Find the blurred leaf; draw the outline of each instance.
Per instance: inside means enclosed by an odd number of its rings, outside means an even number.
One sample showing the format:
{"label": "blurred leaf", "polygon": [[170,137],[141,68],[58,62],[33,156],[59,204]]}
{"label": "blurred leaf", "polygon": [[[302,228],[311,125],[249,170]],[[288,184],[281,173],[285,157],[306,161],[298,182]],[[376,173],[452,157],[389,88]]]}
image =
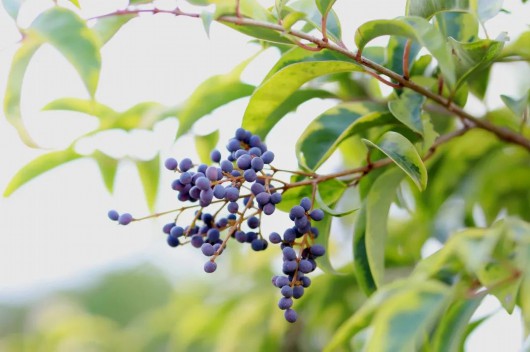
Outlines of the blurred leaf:
{"label": "blurred leaf", "polygon": [[373,39],[386,35],[403,36],[418,42],[430,52],[437,60],[446,81],[452,86],[455,84],[455,69],[453,61],[445,43],[445,39],[438,30],[431,25],[428,21],[422,18],[414,17],[398,17],[397,19],[389,20],[375,20],[367,22],[358,27],[355,36],[355,41],[360,51]]}
{"label": "blurred leaf", "polygon": [[203,10],[200,15],[201,21],[203,25],[203,27],[206,33],[208,38],[210,37],[210,31],[211,23],[213,22],[214,18],[214,13],[208,10]]}
{"label": "blurred leaf", "polygon": [[397,99],[389,101],[388,107],[393,116],[413,131],[423,136],[423,125],[421,116],[423,104],[425,103],[426,98],[417,93],[407,90]]}
{"label": "blurred leaf", "polygon": [[118,165],[118,160],[115,159],[98,150],[97,150],[91,155],[97,163],[99,167],[104,183],[107,189],[111,193],[113,193],[115,177],[117,171]]}
{"label": "blurred leaf", "polygon": [[114,110],[108,106],[95,101],[96,100],[89,100],[78,98],[60,98],[48,103],[41,109],[45,111],[56,110],[62,110],[73,111],[90,115],[96,117],[102,121],[111,120],[116,119],[119,113]]}
{"label": "blurred leaf", "polygon": [[377,148],[385,154],[397,164],[414,182],[419,189],[420,190],[425,190],[427,183],[427,171],[420,156],[410,141],[398,133],[390,131],[383,135],[377,144],[365,139],[362,140],[369,146]]}
{"label": "blurred leaf", "polygon": [[336,0],[315,0],[317,7],[322,15],[324,16],[330,11]]}
{"label": "blurred leaf", "polygon": [[275,0],[275,8],[277,15],[278,13],[278,18],[281,19],[281,15],[283,11],[283,9],[286,4],[289,0]]}
{"label": "blurred leaf", "polygon": [[521,56],[523,59],[530,60],[530,31],[526,31],[521,34],[518,38],[509,45],[505,47],[502,53],[502,57],[517,56]]}
{"label": "blurred leaf", "polygon": [[294,11],[296,12],[291,12],[286,16],[284,17],[282,21],[282,25],[286,30],[290,30],[293,25],[306,17],[306,14],[302,12],[298,12]]}
{"label": "blurred leaf", "polygon": [[[404,53],[407,43],[410,39],[403,37],[391,36],[385,49],[385,66],[395,72],[401,75],[403,74],[403,63]],[[414,59],[417,55],[421,48],[417,42],[411,41],[409,52],[409,69],[414,64]],[[372,47],[368,47],[363,49],[363,56],[368,57],[366,51]]]}
{"label": "blurred leaf", "polygon": [[276,73],[271,77],[263,82],[254,92],[251,98],[244,115],[242,126],[256,134],[265,137],[267,134],[278,121],[271,119],[271,115],[291,96],[305,83],[317,77],[328,74],[340,72],[358,71],[362,71],[359,65],[351,62],[339,61],[318,61],[314,62],[304,62],[291,64]]}
{"label": "blurred leaf", "polygon": [[21,6],[25,1],[26,0],[2,0],[3,6],[6,11],[10,17],[14,19],[15,21],[17,20],[19,11]]}
{"label": "blurred leaf", "polygon": [[398,169],[394,168],[387,171],[377,178],[366,199],[366,232],[365,243],[366,255],[372,276],[377,287],[379,287],[383,284],[383,280],[385,264],[385,246],[387,235],[387,219],[391,203],[394,199],[399,185],[403,178],[403,174]]}
{"label": "blurred leaf", "polygon": [[460,346],[465,340],[465,336],[466,328],[473,315],[485,296],[485,294],[479,294],[475,297],[467,299],[462,299],[452,303],[449,307],[446,312],[437,325],[432,341],[432,351],[458,351]]}
{"label": "blurred leaf", "polygon": [[479,24],[475,15],[467,12],[442,12],[436,14],[436,23],[446,38],[450,37],[460,42],[469,42],[477,40],[478,34]]}
{"label": "blurred leaf", "polygon": [[81,77],[91,96],[94,96],[97,87],[101,65],[100,48],[99,40],[94,32],[87,27],[85,21],[73,12],[63,8],[57,7],[53,7],[39,15],[33,22],[28,30],[28,36],[34,36],[44,42],[51,44],[65,56],[75,68]]}
{"label": "blurred leaf", "polygon": [[526,110],[528,109],[529,103],[529,98],[530,90],[528,90],[525,95],[518,99],[510,97],[506,95],[501,95],[501,98],[505,105],[519,118],[521,118]]}
{"label": "blurred leaf", "polygon": [[31,147],[38,147],[37,143],[32,139],[28,132],[22,119],[20,105],[23,82],[27,67],[31,59],[40,46],[42,42],[30,37],[26,37],[23,41],[21,46],[14,55],[9,74],[4,99],[4,112],[9,123],[15,127],[22,141],[27,145]]}
{"label": "blurred leaf", "polygon": [[358,213],[354,224],[353,251],[354,271],[359,285],[366,295],[370,295],[377,290],[377,285],[376,285],[368,257],[366,245],[366,202],[365,202]]}
{"label": "blurred leaf", "polygon": [[485,21],[497,15],[501,11],[503,0],[485,0],[471,1],[449,0],[432,1],[430,0],[407,0],[406,9],[406,14],[409,16],[420,16],[428,19],[440,12],[451,11],[469,11],[477,14],[481,21]]}
{"label": "blurred leaf", "polygon": [[406,290],[401,291],[389,299],[380,306],[373,320],[373,332],[368,343],[367,350],[372,351],[387,351],[391,352],[402,351],[411,351],[415,350],[418,340],[426,333],[428,333],[430,328],[434,323],[437,318],[444,310],[450,291],[448,287],[436,281],[424,281],[420,282],[411,282]]}
{"label": "blurred leaf", "polygon": [[92,29],[96,34],[98,36],[101,43],[104,44],[114,37],[114,36],[122,27],[124,25],[137,16],[136,14],[132,14],[128,15],[123,15],[106,17],[98,19],[97,22]]}
{"label": "blurred leaf", "polygon": [[214,150],[219,140],[219,130],[216,130],[211,133],[206,135],[195,135],[195,144],[199,157],[202,162],[206,164],[210,164],[211,162],[210,154],[212,150]]}
{"label": "blurred leaf", "polygon": [[343,211],[338,211],[329,207],[323,200],[318,188],[317,187],[316,193],[316,197],[315,197],[319,207],[320,208],[326,213],[334,217],[341,217],[349,215],[358,210],[360,209],[358,208],[354,208],[349,210]]}
{"label": "blurred leaf", "polygon": [[36,158],[31,161],[19,170],[9,182],[4,192],[4,197],[7,197],[23,185],[34,178],[54,168],[73,160],[83,157],[82,155],[76,153],[71,147],[65,150],[47,153]]}
{"label": "blurred leaf", "polygon": [[[309,26],[316,29],[320,32],[322,32],[322,14],[318,7],[316,0],[299,0],[290,4],[290,7],[296,11],[306,13],[306,20]],[[340,22],[338,16],[332,9],[328,9],[328,12],[326,24],[326,31],[329,38],[336,42],[340,42],[342,35]],[[330,4],[333,1],[323,0],[322,3]]]}
{"label": "blurred leaf", "polygon": [[157,154],[152,160],[144,161],[139,160],[135,161],[144,190],[145,195],[148,206],[150,211],[154,211],[158,191],[160,170],[160,166],[159,155]]}
{"label": "blurred leaf", "polygon": [[[306,186],[302,186],[289,189],[282,194],[282,201],[276,207],[282,211],[287,212],[294,206],[299,205],[300,200],[304,197],[308,197],[311,198],[312,194],[312,188],[311,184]],[[346,184],[338,179],[333,179],[319,183],[319,188],[322,195],[323,202],[326,204],[333,204],[340,199],[346,188]]]}
{"label": "blurred leaf", "polygon": [[344,140],[354,135],[357,135],[373,127],[383,125],[392,121],[393,119],[384,106],[375,103],[363,102],[356,102],[352,103],[342,103],[328,110],[319,116],[309,124],[298,140],[296,146],[296,153],[300,164],[312,170],[318,169],[332,154]]}
{"label": "blurred leaf", "polygon": [[326,250],[325,255],[317,259],[318,267],[326,273],[331,274],[340,274],[333,267],[330,261],[330,255],[331,255],[329,246],[331,226],[333,217],[328,214],[325,214],[324,218],[320,221],[314,223],[313,225],[318,229],[319,234],[314,243],[322,245]]}
{"label": "blurred leaf", "polygon": [[209,78],[198,86],[186,101],[177,114],[179,122],[179,128],[177,134],[177,138],[187,133],[194,123],[202,117],[210,113],[217,108],[237,99],[250,95],[254,90],[254,86],[243,83],[240,80],[241,74],[248,64],[253,60],[255,56],[253,56],[238,65],[229,73],[222,75],[216,75]]}
{"label": "blurred leaf", "polygon": [[117,128],[128,131],[134,129],[144,129],[148,130],[152,129],[156,122],[167,116],[165,115],[166,107],[159,103],[155,102],[142,102],[135,105],[123,112],[119,114],[115,120],[111,120],[101,127],[106,129]]}
{"label": "blurred leaf", "polygon": [[75,6],[78,8],[80,8],[80,5],[78,0],[67,0],[70,2]]}
{"label": "blurred leaf", "polygon": [[455,89],[461,85],[472,73],[479,70],[483,70],[487,66],[491,65],[500,54],[504,45],[505,39],[505,33],[495,40],[484,39],[469,43],[459,42],[449,37],[449,44],[456,59],[457,84]]}

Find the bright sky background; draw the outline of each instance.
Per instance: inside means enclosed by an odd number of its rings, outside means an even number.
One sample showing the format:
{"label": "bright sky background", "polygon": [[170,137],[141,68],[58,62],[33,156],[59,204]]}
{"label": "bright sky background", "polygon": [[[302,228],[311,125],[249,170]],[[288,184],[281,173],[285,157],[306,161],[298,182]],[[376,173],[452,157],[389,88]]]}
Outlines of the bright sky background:
{"label": "bright sky background", "polygon": [[[118,227],[107,219],[106,213],[111,207],[138,215],[147,214],[141,186],[133,165],[124,161],[118,173],[115,196],[111,196],[105,190],[95,162],[81,159],[55,170],[24,186],[9,198],[0,198],[0,300],[17,301],[43,293],[58,287],[73,286],[90,280],[105,271],[147,260],[162,264],[173,278],[184,273],[202,275],[202,258],[186,248],[174,250],[166,245],[159,228],[166,220],[144,222],[126,227]],[[213,74],[224,73],[256,51],[256,47],[246,44],[247,37],[214,23],[208,40],[198,20],[161,15],[145,15],[128,23],[102,51],[103,65],[97,96],[98,100],[118,110],[124,110],[141,101],[155,101],[172,105],[185,99],[199,83]],[[46,103],[60,97],[88,97],[82,83],[69,63],[51,47],[45,46],[36,55],[30,65],[23,90],[23,115],[31,134],[41,145],[51,148],[65,147],[72,138],[95,127],[95,119],[79,114],[39,111]],[[117,156],[132,155],[150,159],[159,149],[165,157],[172,155],[180,158],[194,154],[190,136],[183,138],[174,146],[172,142],[178,123],[174,120],[161,122],[153,133],[115,134],[80,146],[87,152],[96,145]],[[293,144],[310,119],[331,106],[331,102],[313,101],[301,107],[297,113],[288,116],[273,130],[267,142],[276,152],[279,166],[291,167],[295,164]],[[355,28],[369,19],[392,18],[403,14],[405,0],[373,0],[369,2],[357,0],[340,0],[335,7],[342,19],[345,44],[352,47]],[[520,345],[522,333],[517,314],[514,320],[504,314],[499,314],[470,338],[470,351],[516,351]],[[0,120],[0,188],[2,192],[16,171],[43,151],[28,149],[19,139],[15,131],[2,116]],[[198,124],[193,131],[207,133],[221,126],[221,143],[227,139],[240,122],[247,100],[243,99],[218,110]],[[505,29],[513,39],[525,28],[530,17],[530,6],[523,7],[520,0],[507,0],[504,5],[513,15],[502,14],[486,24],[490,37],[495,37]],[[5,84],[11,58],[17,47],[18,34],[10,18],[0,8],[0,97],[4,95]],[[499,94],[520,95],[524,87],[512,78],[513,73],[504,65],[495,65],[496,88],[489,92],[488,105],[500,106]],[[257,84],[277,58],[277,54],[268,52],[258,58],[244,73],[244,80]],[[106,0],[81,0],[83,16],[89,17],[111,11],[125,2]],[[50,2],[41,0],[28,0],[21,14],[20,25],[27,26],[38,12],[48,6]],[[170,176],[164,172],[157,210],[174,208],[173,193],[169,191]],[[491,298],[479,314],[498,309],[496,301]],[[516,66],[519,77],[530,76],[527,64]],[[480,104],[476,102],[470,107],[480,112]],[[171,5],[173,1],[161,1],[160,6]],[[260,1],[270,6],[274,1]]]}

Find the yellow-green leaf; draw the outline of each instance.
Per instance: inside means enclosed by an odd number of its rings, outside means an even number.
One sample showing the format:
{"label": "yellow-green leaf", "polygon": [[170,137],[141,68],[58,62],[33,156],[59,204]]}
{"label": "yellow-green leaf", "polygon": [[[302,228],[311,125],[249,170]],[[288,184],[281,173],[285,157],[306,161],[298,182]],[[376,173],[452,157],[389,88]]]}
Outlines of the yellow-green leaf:
{"label": "yellow-green leaf", "polygon": [[117,171],[118,165],[118,160],[113,158],[98,150],[96,150],[92,155],[93,159],[97,162],[105,185],[107,189],[110,193],[113,193],[115,177]]}
{"label": "yellow-green leaf", "polygon": [[155,155],[157,156],[151,160],[145,161],[139,160],[135,161],[136,166],[143,186],[146,199],[150,211],[154,211],[157,196],[158,192],[159,180],[160,168],[159,155]]}
{"label": "yellow-green leaf", "polygon": [[210,164],[211,162],[210,153],[216,146],[218,142],[219,138],[219,130],[216,130],[211,133],[206,135],[195,135],[195,144],[197,152],[201,161],[206,164]]}

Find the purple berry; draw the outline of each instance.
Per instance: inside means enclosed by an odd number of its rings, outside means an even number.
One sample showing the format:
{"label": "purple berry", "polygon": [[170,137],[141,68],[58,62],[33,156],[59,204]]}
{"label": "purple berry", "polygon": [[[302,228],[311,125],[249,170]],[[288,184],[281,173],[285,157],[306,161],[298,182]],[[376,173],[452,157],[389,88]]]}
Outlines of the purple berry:
{"label": "purple berry", "polygon": [[221,159],[221,154],[219,150],[215,149],[210,153],[210,157],[213,162],[219,162]]}
{"label": "purple berry", "polygon": [[215,250],[212,244],[208,243],[205,243],[201,246],[201,250],[204,255],[209,257],[212,256],[215,252]]}
{"label": "purple berry", "polygon": [[296,322],[297,318],[297,314],[294,310],[289,308],[290,309],[285,310],[284,316],[287,321],[291,323],[292,323]]}
{"label": "purple berry", "polygon": [[124,213],[120,215],[119,214],[118,222],[119,224],[124,225],[128,225],[133,219],[132,215],[129,213]]}
{"label": "purple berry", "polygon": [[320,209],[315,209],[309,214],[312,219],[316,221],[321,221],[324,217],[324,211]]}
{"label": "purple berry", "polygon": [[311,247],[310,248],[310,252],[316,257],[322,256],[324,255],[326,250],[325,249],[322,245],[316,244]]}
{"label": "purple berry", "polygon": [[264,165],[264,163],[261,157],[254,157],[251,161],[251,167],[256,171],[260,171],[263,169]]}
{"label": "purple berry", "polygon": [[227,209],[228,211],[233,214],[237,213],[238,211],[239,206],[237,202],[230,202],[229,204],[228,202]]}
{"label": "purple berry", "polygon": [[305,216],[305,209],[301,206],[299,205],[295,205],[290,211],[289,215],[295,218],[301,218]]}
{"label": "purple berry", "polygon": [[289,298],[293,296],[293,288],[288,285],[286,285],[281,288],[281,293],[284,297]]}
{"label": "purple berry", "polygon": [[213,273],[217,268],[217,264],[215,262],[209,261],[205,263],[204,267],[204,271],[207,273]]}
{"label": "purple berry", "polygon": [[263,193],[259,193],[256,197],[256,200],[259,205],[263,206],[270,202],[271,195],[270,194],[266,192],[261,192]]}
{"label": "purple berry", "polygon": [[162,230],[163,232],[164,233],[169,235],[171,230],[175,225],[175,223],[171,222],[172,223],[168,223],[164,225]]}
{"label": "purple berry", "polygon": [[213,166],[211,166],[206,169],[206,171],[205,176],[211,181],[216,181],[218,176],[218,168]]}
{"label": "purple berry", "polygon": [[116,210],[112,210],[108,211],[108,215],[107,213],[109,219],[113,221],[117,221],[118,220],[120,215],[119,214]]}
{"label": "purple berry", "polygon": [[290,280],[285,276],[278,276],[275,282],[275,286],[276,286],[279,288],[284,287],[282,286],[290,285]]}
{"label": "purple berry", "polygon": [[247,238],[246,233],[243,231],[236,231],[235,235],[235,239],[239,242],[242,243],[246,242]]}
{"label": "purple berry", "polygon": [[261,156],[262,159],[265,164],[270,164],[274,159],[274,153],[270,151],[265,151]]}
{"label": "purple berry", "polygon": [[313,272],[313,266],[311,262],[305,259],[304,259],[299,262],[299,270],[303,273],[310,273],[312,270]]}
{"label": "purple berry", "polygon": [[306,210],[304,211],[309,211],[311,208],[312,204],[311,200],[307,197],[303,197],[300,202],[300,206],[301,206]]}
{"label": "purple berry", "polygon": [[223,160],[220,165],[223,172],[229,173],[233,171],[233,166],[232,162],[231,162],[227,160]]}
{"label": "purple berry", "polygon": [[293,304],[293,300],[291,298],[283,297],[279,300],[278,305],[278,307],[283,310],[285,310],[291,308]]}
{"label": "purple berry", "polygon": [[243,175],[246,181],[249,182],[253,182],[257,179],[257,175],[255,171],[252,169],[248,169],[244,171]]}
{"label": "purple berry", "polygon": [[224,186],[220,185],[222,184],[218,184],[214,186],[213,191],[214,196],[218,199],[223,199],[225,196],[226,192]]}
{"label": "purple berry", "polygon": [[228,151],[233,152],[234,152],[240,149],[241,145],[239,140],[235,139],[230,139],[226,147]]}
{"label": "purple berry", "polygon": [[193,235],[191,238],[191,245],[196,248],[201,248],[201,247],[204,243],[203,237],[200,235]]}
{"label": "purple berry", "polygon": [[252,156],[260,157],[262,154],[262,152],[260,148],[256,147],[253,147],[249,149],[248,153]]}
{"label": "purple berry", "polygon": [[251,156],[247,154],[244,154],[239,157],[236,162],[237,165],[240,169],[245,170],[251,167]]}
{"label": "purple berry", "polygon": [[278,233],[274,232],[272,232],[269,236],[269,241],[274,244],[282,243],[281,242],[282,240],[280,235]]}
{"label": "purple berry", "polygon": [[191,174],[187,172],[183,172],[180,176],[179,181],[180,179],[180,183],[184,184],[182,185],[186,185],[190,183],[191,183],[192,179],[192,175]]}
{"label": "purple berry", "polygon": [[225,190],[225,199],[229,201],[236,202],[239,197],[239,189],[235,187],[231,186],[227,186]]}
{"label": "purple berry", "polygon": [[208,178],[204,177],[200,177],[196,180],[195,184],[201,191],[205,191],[210,189],[211,185],[210,181]]}
{"label": "purple berry", "polygon": [[179,240],[175,237],[171,236],[168,236],[167,239],[167,244],[171,247],[176,247],[180,244]]}
{"label": "purple berry", "polygon": [[184,229],[182,227],[178,226],[174,226],[170,231],[170,236],[176,238],[181,237],[184,233]]}
{"label": "purple berry", "polygon": [[252,184],[251,188],[251,192],[255,195],[257,195],[263,192],[265,192],[265,187],[261,184],[256,182]]}
{"label": "purple berry", "polygon": [[279,193],[274,193],[272,194],[271,195],[270,202],[273,204],[277,204],[281,202],[282,198],[282,195]]}
{"label": "purple berry", "polygon": [[259,227],[260,223],[260,222],[259,218],[253,216],[249,218],[248,217],[247,224],[251,229],[255,229],[255,228]]}
{"label": "purple berry", "polygon": [[295,251],[292,247],[285,247],[282,251],[284,259],[289,261],[293,261],[297,259],[297,255]]}
{"label": "purple berry", "polygon": [[177,169],[178,165],[178,163],[176,159],[172,158],[167,158],[169,159],[166,159],[164,164],[165,168],[171,171],[173,171]]}
{"label": "purple berry", "polygon": [[304,293],[304,288],[301,286],[297,286],[293,287],[293,298],[298,299],[302,297]]}
{"label": "purple berry", "polygon": [[290,274],[295,272],[297,268],[298,264],[296,261],[297,260],[288,260],[283,263],[283,272],[286,274]]}
{"label": "purple berry", "polygon": [[180,163],[180,168],[182,172],[185,172],[192,168],[193,164],[190,158],[184,158]]}

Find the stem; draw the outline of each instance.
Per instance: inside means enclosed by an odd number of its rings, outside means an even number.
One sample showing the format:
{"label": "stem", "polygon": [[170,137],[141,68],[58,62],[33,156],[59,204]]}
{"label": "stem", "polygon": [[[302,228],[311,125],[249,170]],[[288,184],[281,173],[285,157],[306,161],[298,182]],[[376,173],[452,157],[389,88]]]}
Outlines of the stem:
{"label": "stem", "polygon": [[410,76],[409,71],[409,60],[411,45],[412,42],[409,38],[406,42],[404,50],[402,64],[403,78],[407,80],[409,80]]}

